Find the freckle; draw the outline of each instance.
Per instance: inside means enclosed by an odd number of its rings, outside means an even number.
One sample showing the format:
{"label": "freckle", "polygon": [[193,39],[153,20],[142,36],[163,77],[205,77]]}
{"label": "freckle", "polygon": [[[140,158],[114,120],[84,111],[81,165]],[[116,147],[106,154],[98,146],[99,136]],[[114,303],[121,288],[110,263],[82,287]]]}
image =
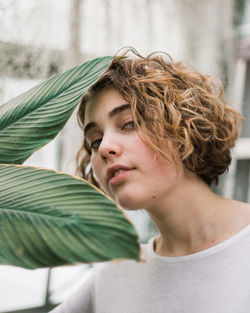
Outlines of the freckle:
{"label": "freckle", "polygon": [[156,199],[156,196],[152,196],[152,199]]}

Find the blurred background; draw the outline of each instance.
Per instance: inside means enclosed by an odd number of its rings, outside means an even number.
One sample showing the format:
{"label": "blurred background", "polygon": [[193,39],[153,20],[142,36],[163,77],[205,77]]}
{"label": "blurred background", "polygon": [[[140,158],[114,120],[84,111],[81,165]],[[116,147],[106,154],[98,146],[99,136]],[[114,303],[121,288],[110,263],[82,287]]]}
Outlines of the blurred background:
{"label": "blurred background", "polygon": [[[133,46],[143,55],[156,51],[167,51],[175,61],[181,60],[190,67],[203,73],[215,76],[222,80],[231,105],[241,111],[245,117],[245,125],[237,145],[233,152],[233,160],[229,172],[221,180],[215,191],[228,197],[250,203],[250,23],[250,0],[85,0],[21,0],[0,0],[0,105],[53,75],[92,58],[105,55],[114,55],[117,50],[125,46]],[[10,266],[0,266],[0,312],[48,312],[55,304],[59,303],[85,280],[91,272],[92,267],[88,265],[77,265],[51,269],[27,270]],[[71,173],[75,172],[75,156],[81,144],[82,135],[77,125],[75,113],[54,141],[32,155],[26,164],[61,170]],[[144,211],[130,213],[142,241],[145,242],[156,233],[155,228]]]}

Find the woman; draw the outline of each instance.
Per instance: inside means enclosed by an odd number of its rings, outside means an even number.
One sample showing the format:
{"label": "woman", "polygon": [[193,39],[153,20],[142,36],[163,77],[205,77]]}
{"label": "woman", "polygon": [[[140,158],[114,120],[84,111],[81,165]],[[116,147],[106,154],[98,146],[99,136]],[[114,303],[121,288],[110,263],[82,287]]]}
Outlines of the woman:
{"label": "woman", "polygon": [[159,229],[159,235],[142,247],[145,263],[137,263],[131,260],[117,263],[108,262],[96,269],[90,279],[74,294],[53,312],[141,313],[167,312],[172,313],[221,312],[231,313],[250,312],[250,205],[224,198],[213,193],[210,188],[212,183],[218,183],[219,176],[227,170],[231,160],[230,150],[234,145],[237,138],[240,115],[227,105],[221,88],[211,77],[202,75],[185,67],[182,63],[175,63],[163,56],[153,54],[144,59],[134,51],[135,57],[116,57],[109,68],[82,99],[79,111],[79,118],[84,130],[84,143],[79,155],[85,154],[80,165],[82,176],[98,186],[124,209],[131,210],[145,209]]}

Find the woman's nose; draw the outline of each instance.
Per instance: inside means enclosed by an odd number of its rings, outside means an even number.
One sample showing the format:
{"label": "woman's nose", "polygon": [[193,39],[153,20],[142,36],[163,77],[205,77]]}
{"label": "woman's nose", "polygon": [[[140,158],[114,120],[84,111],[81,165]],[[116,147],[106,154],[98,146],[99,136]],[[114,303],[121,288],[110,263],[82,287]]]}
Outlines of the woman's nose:
{"label": "woman's nose", "polygon": [[99,147],[99,152],[101,157],[105,159],[111,158],[120,155],[122,150],[120,144],[114,140],[114,137],[112,140],[112,137],[107,138],[103,137],[102,141]]}

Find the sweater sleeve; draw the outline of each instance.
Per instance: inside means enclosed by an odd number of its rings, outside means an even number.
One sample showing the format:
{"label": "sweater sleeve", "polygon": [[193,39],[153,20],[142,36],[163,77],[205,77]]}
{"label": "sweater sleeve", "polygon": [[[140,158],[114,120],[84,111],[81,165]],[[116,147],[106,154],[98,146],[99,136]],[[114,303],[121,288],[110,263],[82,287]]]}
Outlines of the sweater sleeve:
{"label": "sweater sleeve", "polygon": [[61,304],[51,311],[50,313],[94,313],[93,301],[94,285],[94,277],[93,272],[92,274],[88,279],[88,280],[83,283],[80,288],[79,288],[72,294]]}

